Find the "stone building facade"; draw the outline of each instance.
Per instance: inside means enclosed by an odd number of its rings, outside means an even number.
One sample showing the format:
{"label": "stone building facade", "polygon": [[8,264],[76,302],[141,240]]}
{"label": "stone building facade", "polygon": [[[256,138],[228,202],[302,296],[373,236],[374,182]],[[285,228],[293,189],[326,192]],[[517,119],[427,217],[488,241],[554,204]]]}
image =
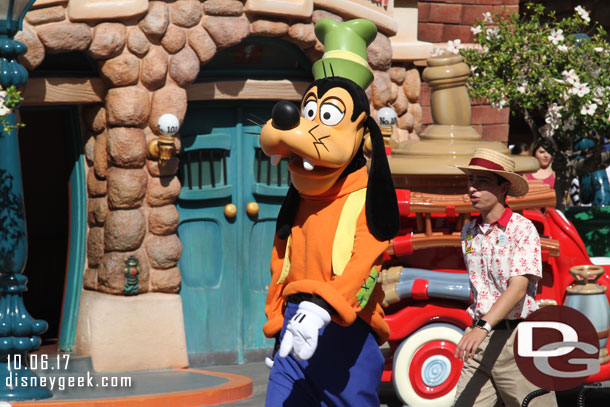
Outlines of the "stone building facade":
{"label": "stone building facade", "polygon": [[[184,366],[188,361],[180,298],[181,272],[178,265],[184,247],[177,233],[180,219],[176,203],[183,188],[178,177],[179,159],[175,156],[163,166],[147,156],[147,143],[159,136],[157,121],[162,114],[172,113],[182,122],[192,101],[299,99],[304,83],[277,81],[264,86],[246,79],[223,88],[197,79],[201,69],[221,51],[237,45],[249,37],[271,37],[295,44],[312,63],[323,55],[323,47],[314,34],[314,22],[325,16],[341,21],[356,17],[367,17],[376,23],[380,31],[368,51],[368,59],[376,80],[367,90],[374,115],[379,108],[390,105],[398,114],[396,135],[399,140],[416,140],[426,124],[430,124],[429,89],[421,83],[421,72],[434,43],[459,37],[468,42],[469,30],[465,29],[478,14],[506,5],[514,8],[517,0],[410,1],[366,0],[306,0],[292,1],[270,0],[150,0],[38,0],[26,16],[23,30],[15,37],[29,47],[21,62],[31,72],[35,72],[47,57],[81,52],[95,61],[99,76],[83,78],[34,77],[24,88],[25,105],[77,104],[82,127],[86,181],[86,263],[81,271],[82,285],[74,349],[92,354],[96,370],[122,370]],[[507,141],[507,111],[492,114],[488,106],[473,106],[473,123],[486,139]],[[139,296],[124,297],[125,258],[133,254],[139,261]],[[175,140],[177,152],[181,149],[180,133]],[[159,349],[173,350],[160,357]],[[120,316],[107,317],[115,308]],[[419,11],[419,40],[417,31]]]}

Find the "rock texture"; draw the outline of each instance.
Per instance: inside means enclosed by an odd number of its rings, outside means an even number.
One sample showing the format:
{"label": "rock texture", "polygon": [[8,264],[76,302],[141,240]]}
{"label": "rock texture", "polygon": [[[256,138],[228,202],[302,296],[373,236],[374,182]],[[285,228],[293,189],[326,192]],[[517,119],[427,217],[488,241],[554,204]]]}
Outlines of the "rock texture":
{"label": "rock texture", "polygon": [[142,59],[141,80],[144,85],[150,90],[154,90],[157,89],[165,84],[168,70],[168,64],[169,56],[163,48],[159,46],[152,46],[147,55]]}
{"label": "rock texture", "polygon": [[208,33],[203,27],[197,26],[189,32],[188,39],[188,43],[191,48],[197,55],[201,64],[204,64],[210,60],[215,54],[217,50],[217,46]]}
{"label": "rock texture", "polygon": [[196,78],[199,71],[200,62],[196,53],[189,48],[185,48],[171,58],[169,69],[169,75],[179,86],[184,87],[193,82]]}
{"label": "rock texture", "polygon": [[83,111],[84,115],[84,120],[85,124],[89,130],[97,134],[101,132],[106,129],[106,112],[105,108],[101,105],[89,105],[84,107]]}
{"label": "rock texture", "polygon": [[233,0],[208,0],[203,3],[203,8],[206,14],[206,15],[225,16],[240,16],[243,12],[243,5],[241,1]]}
{"label": "rock texture", "polygon": [[369,64],[373,69],[386,71],[386,70],[390,69],[391,63],[392,50],[390,40],[385,35],[378,33],[375,39],[367,48],[367,57]]}
{"label": "rock texture", "polygon": [[142,127],[147,123],[150,111],[149,94],[147,90],[138,86],[129,86],[131,87],[115,88],[109,90],[106,97],[106,106],[108,114],[108,123],[113,126],[134,127]]}
{"label": "rock texture", "polygon": [[225,48],[237,44],[250,33],[250,22],[244,17],[227,17],[209,16],[204,21],[204,26],[219,49]]}
{"label": "rock texture", "polygon": [[179,215],[175,205],[168,205],[151,209],[148,215],[148,230],[155,235],[167,235],[175,233],[179,220]]}
{"label": "rock texture", "polygon": [[145,195],[148,176],[143,169],[124,169],[116,167],[111,167],[108,172],[108,201],[110,209],[121,209],[136,208],[142,205]]}
{"label": "rock texture", "polygon": [[305,49],[313,47],[316,43],[316,37],[314,32],[314,28],[313,24],[308,24],[298,23],[291,26],[288,31],[288,35],[291,40],[302,48]]}
{"label": "rock texture", "polygon": [[152,1],[149,4],[149,9],[147,15],[138,23],[139,27],[143,33],[157,39],[162,37],[165,33],[169,24],[169,10],[166,2]]}
{"label": "rock texture", "polygon": [[44,45],[47,53],[53,54],[64,53],[74,51],[83,51],[87,50],[92,39],[92,33],[91,28],[86,24],[76,23],[61,22],[41,26],[37,28],[37,32],[40,39]]}
{"label": "rock texture", "polygon": [[201,2],[197,0],[178,0],[170,5],[170,15],[172,23],[178,26],[188,28],[192,27],[198,24],[203,14]]}
{"label": "rock texture", "polygon": [[186,42],[186,31],[182,28],[180,28],[174,25],[170,25],[162,39],[161,44],[165,49],[168,53],[173,54],[181,50],[184,46]]}
{"label": "rock texture", "polygon": [[98,197],[105,196],[107,191],[107,184],[106,180],[100,179],[95,175],[93,168],[90,168],[87,177],[87,190],[90,197]]}
{"label": "rock texture", "polygon": [[178,291],[180,287],[181,279],[180,274],[180,270],[176,267],[165,270],[160,270],[150,269],[150,285],[152,290],[160,292],[174,293]]}
{"label": "rock texture", "polygon": [[373,106],[378,109],[387,105],[390,99],[391,93],[391,82],[388,73],[383,71],[374,71],[374,81],[372,85],[371,84],[372,94],[371,101]]}
{"label": "rock texture", "polygon": [[98,198],[90,198],[88,205],[88,222],[90,226],[103,226],[109,209],[108,208],[107,198],[105,196]]}
{"label": "rock texture", "polygon": [[25,17],[26,20],[29,24],[36,25],[62,21],[65,20],[66,16],[65,8],[62,6],[57,6],[53,7],[50,7],[43,9],[32,10],[27,13]]}
{"label": "rock texture", "polygon": [[96,143],[94,149],[94,155],[93,159],[94,169],[96,176],[101,179],[105,179],[107,174],[108,165],[107,150],[107,133],[103,132],[96,137]]}
{"label": "rock texture", "polygon": [[403,67],[391,67],[389,70],[389,74],[392,81],[397,84],[402,84],[404,81],[406,74],[406,69]]}
{"label": "rock texture", "polygon": [[251,23],[251,34],[254,35],[266,36],[275,37],[280,37],[285,35],[288,33],[289,25],[284,22],[280,22],[264,20],[257,20]]}
{"label": "rock texture", "polygon": [[139,58],[130,53],[124,53],[124,54],[108,60],[103,63],[101,67],[101,75],[111,86],[118,87],[131,85],[135,85],[139,80],[140,62]]}
{"label": "rock texture", "polygon": [[138,128],[118,127],[114,127],[109,130],[108,135],[108,153],[112,164],[118,167],[127,168],[140,168],[144,166],[146,159],[146,142],[144,130]]}
{"label": "rock texture", "polygon": [[134,27],[129,30],[127,37],[127,46],[130,52],[139,57],[143,57],[149,51],[150,43],[143,32],[137,27]]}
{"label": "rock texture", "polygon": [[151,236],[146,243],[146,251],[152,267],[159,269],[167,269],[176,266],[182,251],[182,246],[176,234],[171,234],[166,236]]}
{"label": "rock texture", "polygon": [[154,177],[149,179],[147,202],[151,207],[155,207],[173,204],[180,192],[181,186],[177,177]]}
{"label": "rock texture", "polygon": [[28,24],[24,23],[23,26],[23,30],[19,31],[15,36],[15,40],[22,42],[27,46],[27,52],[24,54],[18,57],[19,62],[29,71],[33,70],[41,64],[46,55],[44,46],[36,34]]}
{"label": "rock texture", "polygon": [[115,210],[110,212],[107,217],[104,229],[104,245],[106,251],[125,251],[134,250],[140,247],[145,235],[146,229],[146,224],[145,217],[141,209],[134,209],[132,210]]}
{"label": "rock texture", "polygon": [[410,102],[416,102],[419,100],[421,89],[421,82],[420,75],[418,70],[413,68],[406,72],[405,80],[403,86],[403,88],[407,97]]}
{"label": "rock texture", "polygon": [[120,54],[125,46],[126,38],[126,28],[123,24],[117,23],[102,23],[94,27],[92,41],[89,50],[91,56],[96,59],[106,59],[111,58]]}
{"label": "rock texture", "polygon": [[102,258],[104,253],[104,228],[100,227],[95,227],[90,229],[87,239],[87,259],[89,267],[98,267],[101,263]]}

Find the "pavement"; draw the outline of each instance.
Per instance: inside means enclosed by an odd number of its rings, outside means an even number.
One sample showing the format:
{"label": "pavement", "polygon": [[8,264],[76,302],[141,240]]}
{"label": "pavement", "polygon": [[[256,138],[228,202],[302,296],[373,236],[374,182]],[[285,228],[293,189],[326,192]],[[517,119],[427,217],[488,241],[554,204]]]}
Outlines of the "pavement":
{"label": "pavement", "polygon": [[[262,361],[237,365],[209,366],[199,366],[186,369],[171,369],[155,371],[100,373],[93,371],[89,357],[79,362],[75,360],[70,371],[38,371],[39,376],[49,379],[53,377],[66,379],[71,376],[77,377],[89,374],[93,383],[101,383],[102,377],[131,377],[130,386],[117,386],[113,388],[91,387],[68,387],[60,390],[57,385],[53,392],[53,398],[44,400],[12,402],[8,404],[0,402],[0,407],[147,407],[197,407],[201,406],[264,407],[269,370]],[[582,404],[578,404],[578,399],[582,386],[570,391],[557,393],[558,407],[605,407],[610,405],[610,380],[599,388],[587,389]],[[402,407],[403,405],[396,397],[391,383],[382,383],[380,390],[381,407]]]}
{"label": "pavement", "polygon": [[[265,403],[265,396],[269,370],[262,361],[240,365],[206,366],[204,369],[208,371],[238,374],[252,378],[253,382],[253,395],[245,399],[224,404],[221,406],[242,407],[264,407]],[[382,384],[380,391],[381,407],[401,407],[404,405],[395,397],[393,388],[391,384]]]}
{"label": "pavement", "polygon": [[[241,400],[223,404],[220,406],[243,407],[264,407],[266,387],[268,376],[268,370],[262,361],[240,365],[210,366],[204,368],[209,371],[238,374],[252,378],[253,382],[253,391],[252,396]],[[588,384],[584,394],[582,407],[608,407],[610,404],[610,381],[606,381],[598,388],[592,388]],[[395,395],[392,383],[382,383],[380,390],[380,395],[381,407],[403,407],[402,403]],[[583,389],[582,385],[572,390],[556,393],[559,407],[574,407],[578,405],[578,397]]]}

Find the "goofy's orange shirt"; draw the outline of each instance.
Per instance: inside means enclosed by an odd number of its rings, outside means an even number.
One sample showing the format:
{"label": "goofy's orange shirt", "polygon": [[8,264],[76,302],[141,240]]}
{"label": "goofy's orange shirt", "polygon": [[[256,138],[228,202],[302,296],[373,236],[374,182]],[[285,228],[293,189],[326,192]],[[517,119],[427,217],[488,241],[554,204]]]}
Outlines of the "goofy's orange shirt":
{"label": "goofy's orange shirt", "polygon": [[[364,205],[357,218],[352,252],[343,271],[333,270],[332,257],[336,231],[346,202],[351,194],[366,188],[368,179],[366,168],[362,168],[343,178],[325,194],[318,196],[301,195],[299,207],[289,238],[284,240],[275,237],[271,262],[271,281],[266,301],[265,311],[268,321],[263,327],[266,337],[273,337],[281,330],[284,320],[283,312],[286,298],[292,294],[305,293],[319,296],[329,303],[337,313],[333,315],[333,321],[344,326],[352,325],[358,316],[371,326],[376,334],[380,344],[386,341],[389,335],[389,327],[383,318],[384,314],[381,304],[384,297],[381,285],[375,283],[380,271],[384,251],[388,246],[388,241],[379,241],[371,233],[367,224]],[[289,260],[289,270],[285,265]],[[288,259],[284,258],[288,250]],[[287,242],[291,241],[287,250]]]}

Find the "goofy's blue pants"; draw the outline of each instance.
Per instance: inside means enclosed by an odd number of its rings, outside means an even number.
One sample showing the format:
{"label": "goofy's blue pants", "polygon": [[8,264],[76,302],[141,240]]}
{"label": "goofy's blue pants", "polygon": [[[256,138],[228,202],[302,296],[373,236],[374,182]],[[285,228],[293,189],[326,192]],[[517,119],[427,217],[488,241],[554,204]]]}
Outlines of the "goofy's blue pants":
{"label": "goofy's blue pants", "polygon": [[[276,354],[273,367],[270,373],[266,396],[266,407],[309,407],[313,406],[336,407],[377,407],[381,404],[377,395],[384,364],[384,360],[371,329],[365,322],[358,318],[350,327],[343,327],[333,322],[321,330],[317,348],[312,358],[307,361],[296,360],[291,353],[285,359]],[[287,323],[296,312],[299,305],[287,302],[280,339],[283,338]]]}

